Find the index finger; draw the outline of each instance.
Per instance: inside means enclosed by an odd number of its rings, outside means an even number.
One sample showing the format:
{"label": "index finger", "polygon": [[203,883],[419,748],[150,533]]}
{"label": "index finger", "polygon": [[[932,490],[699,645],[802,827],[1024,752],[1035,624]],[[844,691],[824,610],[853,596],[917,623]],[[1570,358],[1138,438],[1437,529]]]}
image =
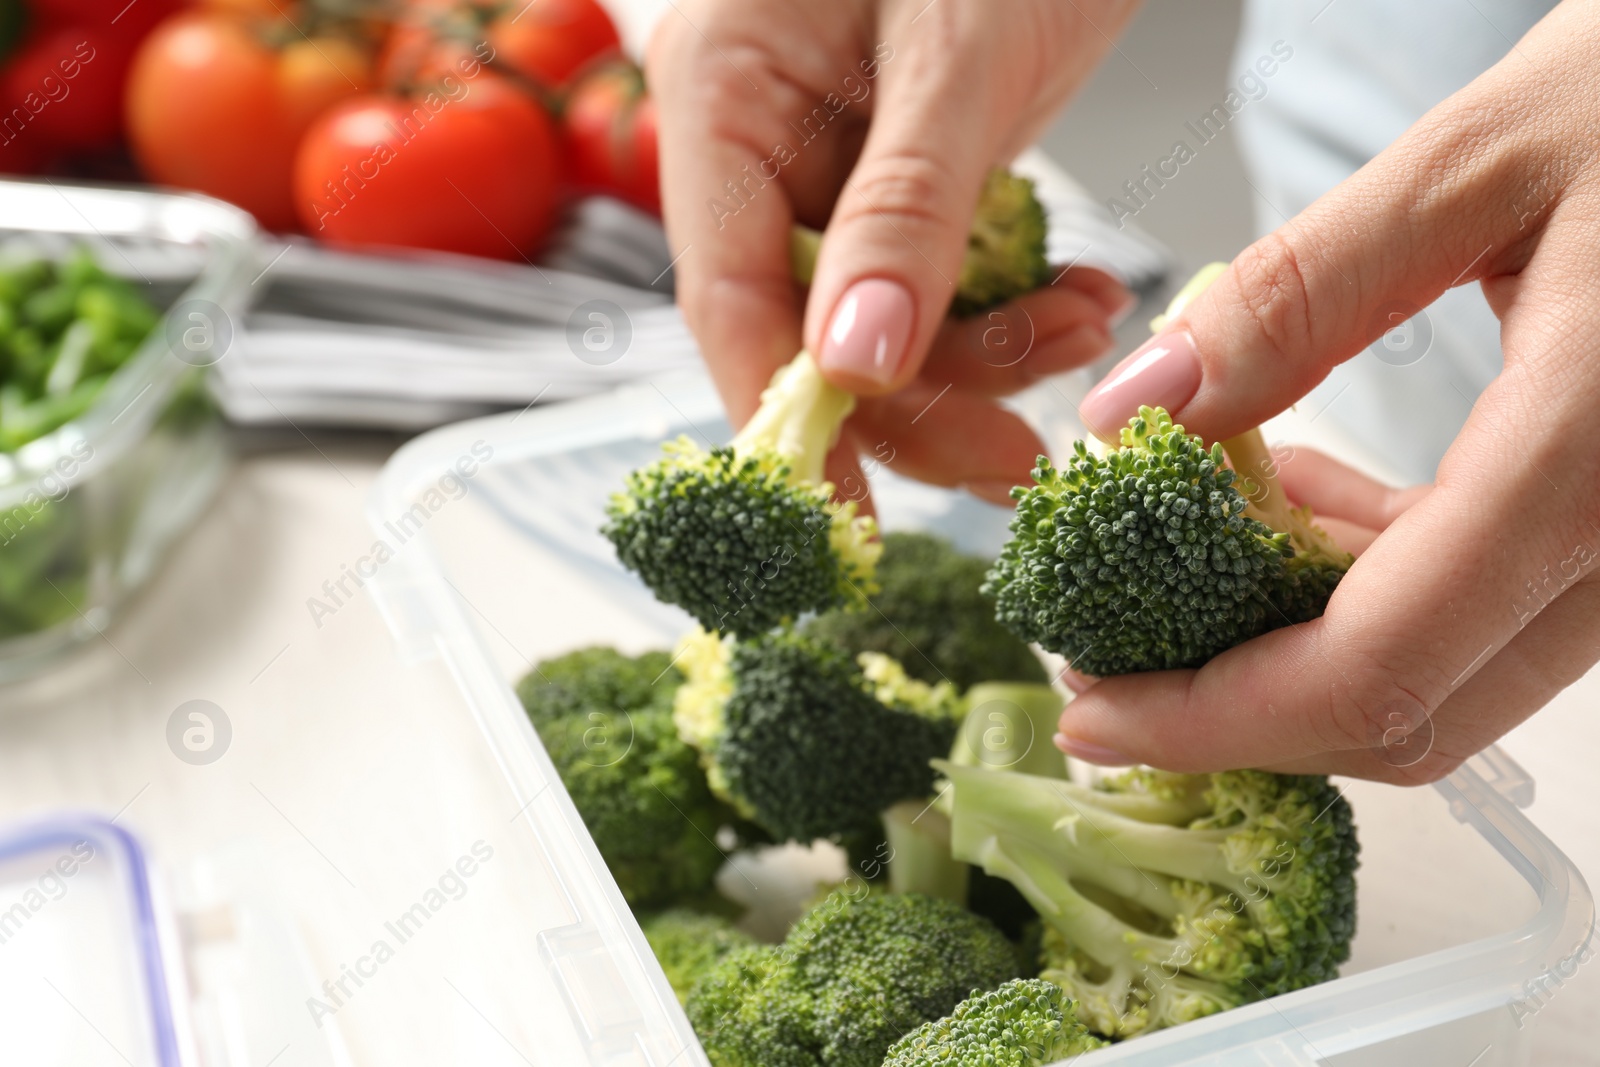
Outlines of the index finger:
{"label": "index finger", "polygon": [[680,14],[669,13],[651,45],[647,68],[659,106],[663,216],[674,257],[677,300],[735,425],[741,425],[754,411],[774,372],[794,357],[801,346],[801,296],[791,278],[788,238],[794,217],[790,200],[772,167],[771,146],[782,139],[773,128],[781,122],[781,99],[794,92],[742,54],[739,66]]}

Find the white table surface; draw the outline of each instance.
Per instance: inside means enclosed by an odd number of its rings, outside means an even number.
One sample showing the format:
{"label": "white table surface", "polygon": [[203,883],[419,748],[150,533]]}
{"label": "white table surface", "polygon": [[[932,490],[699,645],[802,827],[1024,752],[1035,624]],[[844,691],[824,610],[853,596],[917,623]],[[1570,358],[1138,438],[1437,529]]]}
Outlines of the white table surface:
{"label": "white table surface", "polygon": [[[394,669],[385,631],[370,601],[360,596],[317,625],[305,602],[372,543],[361,508],[384,451],[371,441],[318,438],[318,443],[246,458],[235,467],[220,497],[153,583],[100,642],[50,675],[22,687],[0,688],[0,818],[66,806],[98,808],[143,831],[168,865],[192,867],[197,857],[246,853],[267,872],[271,894],[305,943],[311,973],[334,977],[363,951],[385,918],[401,912],[477,839],[498,843],[515,812],[471,723],[429,719],[449,681]],[[535,1023],[518,907],[540,875],[510,843],[471,880],[461,904],[450,903],[426,938],[420,936],[339,1012],[334,1025],[355,1064],[560,1064],[566,1059]],[[1591,875],[1600,872],[1599,674],[1591,674],[1505,740],[1505,747],[1539,782],[1532,818]],[[487,639],[511,676],[521,673],[522,648],[563,628],[582,631],[581,606],[536,594],[559,595],[562,578],[526,560],[513,588],[491,543],[481,557],[453,576],[496,637]],[[1595,1036],[1600,977],[1588,966],[1528,1023],[1537,1033],[1536,1064],[1558,1067],[1600,1064]],[[164,731],[174,707],[193,698],[212,700],[226,711],[235,731],[228,754],[210,766],[187,766],[168,751]],[[237,1063],[282,1067],[329,1062],[298,1001],[284,1011],[281,1034],[258,1028]],[[1394,937],[1421,945],[1446,939],[1471,903],[1472,885],[1460,885],[1436,903],[1437,930],[1392,931]],[[1373,825],[1370,857],[1406,843],[1377,841],[1384,827]],[[98,1063],[123,1062],[107,1048]]]}

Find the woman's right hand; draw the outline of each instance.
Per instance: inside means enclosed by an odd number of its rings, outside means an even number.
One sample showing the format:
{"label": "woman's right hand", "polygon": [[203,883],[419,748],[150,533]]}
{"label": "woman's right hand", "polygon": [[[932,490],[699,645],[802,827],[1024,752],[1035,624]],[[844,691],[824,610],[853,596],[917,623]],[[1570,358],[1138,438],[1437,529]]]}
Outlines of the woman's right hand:
{"label": "woman's right hand", "polygon": [[[1003,501],[1011,485],[1023,483],[1042,446],[1031,430],[992,399],[1019,390],[1038,377],[1089,362],[1111,347],[1110,326],[1133,302],[1118,282],[1099,271],[1078,267],[1000,311],[962,321],[946,319],[979,190],[988,171],[1026,148],[1101,57],[1135,9],[1130,0],[889,0],[807,4],[788,0],[683,0],[665,15],[648,49],[647,72],[660,113],[664,216],[676,261],[677,297],[736,426],[749,417],[774,371],[806,346],[832,382],[863,397],[829,468],[836,485],[847,486],[857,450],[914,477]],[[791,279],[790,228],[796,222],[827,230],[809,297]]]}

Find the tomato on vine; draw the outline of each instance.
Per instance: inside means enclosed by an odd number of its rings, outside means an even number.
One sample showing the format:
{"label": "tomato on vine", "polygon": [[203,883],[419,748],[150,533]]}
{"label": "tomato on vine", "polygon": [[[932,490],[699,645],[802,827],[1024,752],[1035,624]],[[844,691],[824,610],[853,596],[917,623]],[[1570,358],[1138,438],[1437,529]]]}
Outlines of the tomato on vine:
{"label": "tomato on vine", "polygon": [[262,18],[235,10],[190,10],[162,24],[143,44],[130,72],[127,91],[127,130],[134,153],[146,176],[157,183],[193,189],[233,202],[251,212],[268,229],[292,229],[298,219],[291,196],[293,159],[300,140],[317,116],[342,99],[373,87],[372,46],[355,31],[337,24],[324,29],[308,18],[309,28],[294,25],[285,18]]}

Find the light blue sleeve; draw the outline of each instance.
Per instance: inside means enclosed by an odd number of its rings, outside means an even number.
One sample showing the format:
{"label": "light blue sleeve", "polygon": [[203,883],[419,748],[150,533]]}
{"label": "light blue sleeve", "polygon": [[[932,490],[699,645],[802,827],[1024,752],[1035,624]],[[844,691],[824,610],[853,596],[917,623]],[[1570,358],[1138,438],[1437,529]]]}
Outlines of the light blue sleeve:
{"label": "light blue sleeve", "polygon": [[[1264,56],[1290,56],[1276,63],[1263,95],[1239,113],[1235,123],[1252,184],[1258,232],[1275,229],[1374,156],[1436,104],[1497,62],[1533,24],[1556,4],[1546,0],[1248,0],[1233,68],[1249,70]],[[1498,325],[1476,285],[1452,289],[1421,314],[1333,372],[1303,404],[1374,447],[1412,480],[1428,481],[1478,395],[1502,368]]]}

